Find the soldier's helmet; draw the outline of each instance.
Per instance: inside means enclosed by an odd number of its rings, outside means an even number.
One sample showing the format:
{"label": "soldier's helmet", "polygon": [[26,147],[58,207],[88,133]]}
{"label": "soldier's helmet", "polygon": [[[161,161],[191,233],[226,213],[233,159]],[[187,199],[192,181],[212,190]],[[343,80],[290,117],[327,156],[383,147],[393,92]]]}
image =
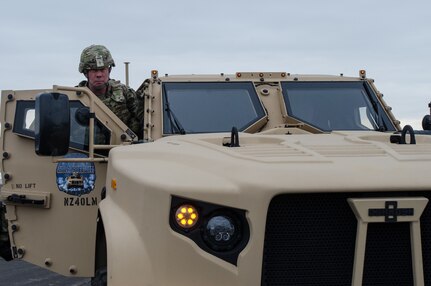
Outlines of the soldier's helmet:
{"label": "soldier's helmet", "polygon": [[86,71],[93,69],[103,69],[109,67],[114,67],[115,63],[113,59],[109,50],[105,46],[101,45],[92,45],[87,47],[82,51],[80,59],[79,68],[79,73],[86,73]]}

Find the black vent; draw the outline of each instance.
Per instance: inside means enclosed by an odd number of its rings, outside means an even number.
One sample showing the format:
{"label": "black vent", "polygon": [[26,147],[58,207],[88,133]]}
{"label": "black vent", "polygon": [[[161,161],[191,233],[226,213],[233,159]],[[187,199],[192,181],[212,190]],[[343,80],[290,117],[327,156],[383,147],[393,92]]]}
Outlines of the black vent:
{"label": "black vent", "polygon": [[[262,275],[262,285],[269,286],[284,285],[351,285],[355,246],[357,221],[347,201],[348,198],[374,197],[405,197],[420,196],[431,198],[430,194],[426,192],[392,192],[390,193],[353,193],[317,194],[299,194],[279,195],[272,200],[268,212],[265,239]],[[369,223],[368,229],[363,281],[363,285],[413,285],[413,279],[409,223]],[[431,210],[429,204],[421,217],[422,242],[425,284],[431,286]]]}

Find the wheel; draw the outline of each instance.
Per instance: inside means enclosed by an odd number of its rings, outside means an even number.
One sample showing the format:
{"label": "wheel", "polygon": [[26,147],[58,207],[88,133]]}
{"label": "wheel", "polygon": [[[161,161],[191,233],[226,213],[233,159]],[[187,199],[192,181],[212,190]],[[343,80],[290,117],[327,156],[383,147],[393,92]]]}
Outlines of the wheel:
{"label": "wheel", "polygon": [[91,280],[91,286],[107,286],[107,255],[106,240],[104,228],[102,220],[99,215],[98,221],[96,241],[96,249],[95,266],[96,272],[95,270],[95,275]]}
{"label": "wheel", "polygon": [[91,286],[107,286],[107,270],[106,266],[96,270],[95,276],[91,278]]}

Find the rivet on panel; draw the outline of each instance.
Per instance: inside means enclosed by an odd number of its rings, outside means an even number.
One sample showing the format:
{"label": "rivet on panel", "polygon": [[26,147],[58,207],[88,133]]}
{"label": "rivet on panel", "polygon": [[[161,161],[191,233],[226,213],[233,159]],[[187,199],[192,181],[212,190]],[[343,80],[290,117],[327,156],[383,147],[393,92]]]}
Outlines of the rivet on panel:
{"label": "rivet on panel", "polygon": [[17,224],[13,224],[12,223],[11,228],[14,233],[15,231],[19,230],[19,226]]}
{"label": "rivet on panel", "polygon": [[50,258],[46,258],[44,262],[45,266],[49,267],[52,266],[52,260]]}
{"label": "rivet on panel", "polygon": [[69,272],[74,275],[77,274],[77,269],[75,265],[73,265],[69,267]]}
{"label": "rivet on panel", "polygon": [[5,129],[8,130],[12,128],[12,125],[10,123],[6,122],[4,125]]}
{"label": "rivet on panel", "polygon": [[25,253],[25,249],[22,247],[21,247],[17,249],[18,258],[22,258],[23,257]]}
{"label": "rivet on panel", "polygon": [[5,173],[3,176],[3,177],[5,180],[9,180],[12,179],[12,175],[8,173]]}

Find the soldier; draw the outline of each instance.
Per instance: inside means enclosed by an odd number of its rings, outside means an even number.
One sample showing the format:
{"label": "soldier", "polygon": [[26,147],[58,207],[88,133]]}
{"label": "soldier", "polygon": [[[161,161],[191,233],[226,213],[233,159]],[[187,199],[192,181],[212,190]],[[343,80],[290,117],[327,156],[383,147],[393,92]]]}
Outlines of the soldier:
{"label": "soldier", "polygon": [[115,80],[110,78],[110,73],[115,64],[110,52],[104,45],[91,45],[83,50],[80,57],[79,72],[84,74],[87,80],[81,81],[78,86],[82,87],[86,86],[97,96],[140,138],[142,137],[143,100],[141,96],[137,95],[134,90]]}

